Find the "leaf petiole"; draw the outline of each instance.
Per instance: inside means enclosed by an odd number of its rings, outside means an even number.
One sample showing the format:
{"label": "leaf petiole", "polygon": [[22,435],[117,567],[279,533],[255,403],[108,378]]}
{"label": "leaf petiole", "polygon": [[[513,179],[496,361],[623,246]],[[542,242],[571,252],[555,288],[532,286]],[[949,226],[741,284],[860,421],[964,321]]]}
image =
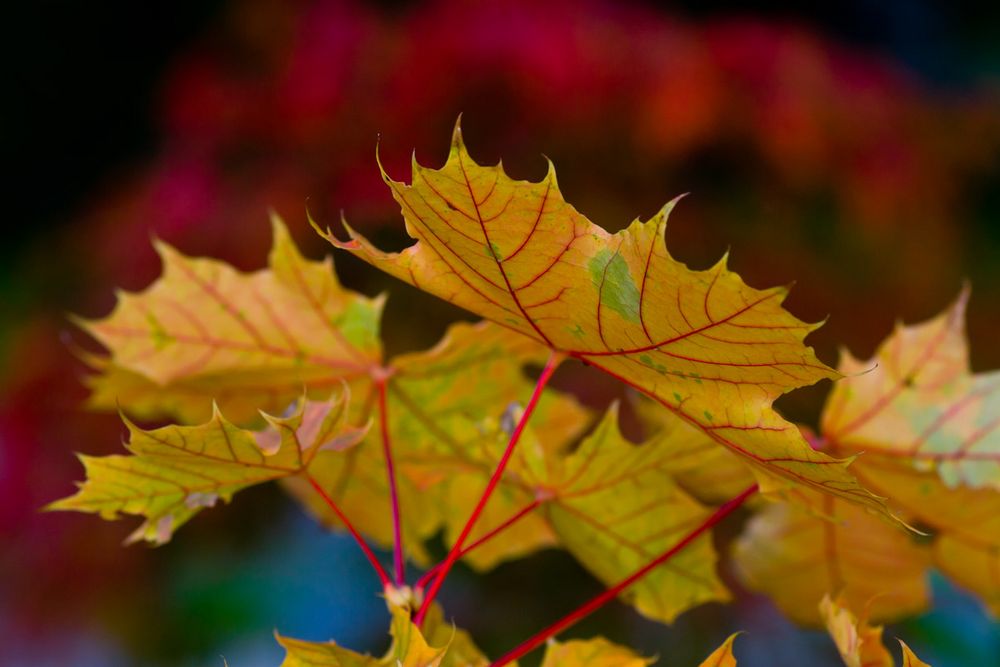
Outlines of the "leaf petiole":
{"label": "leaf petiole", "polygon": [[336,504],[311,474],[304,473],[305,478],[341,521],[351,534],[369,561],[383,585],[383,590],[392,587],[392,582],[388,575],[369,546]]}
{"label": "leaf petiole", "polygon": [[522,657],[541,645],[551,638],[578,622],[618,596],[623,591],[682,550],[697,538],[735,510],[748,498],[758,491],[758,486],[754,484],[716,509],[716,511],[669,549],[617,584],[609,588],[528,639],[492,663],[490,667],[501,667],[509,664]]}
{"label": "leaf petiole", "polygon": [[[543,502],[539,499],[536,499],[518,511],[499,525],[471,544],[460,551],[459,557],[463,556],[504,531],[539,506]],[[430,569],[423,575],[419,578],[414,587],[417,591],[422,592],[439,571],[443,564],[443,561]]]}
{"label": "leaf petiole", "polygon": [[440,571],[434,579],[414,619],[416,625],[420,625],[450,570],[461,554],[463,547],[478,519],[499,482],[504,472],[516,446],[539,400],[544,389],[557,367],[565,357],[562,353],[553,350],[550,354],[526,406],[512,434],[505,450],[486,487],[457,540],[440,566]]}

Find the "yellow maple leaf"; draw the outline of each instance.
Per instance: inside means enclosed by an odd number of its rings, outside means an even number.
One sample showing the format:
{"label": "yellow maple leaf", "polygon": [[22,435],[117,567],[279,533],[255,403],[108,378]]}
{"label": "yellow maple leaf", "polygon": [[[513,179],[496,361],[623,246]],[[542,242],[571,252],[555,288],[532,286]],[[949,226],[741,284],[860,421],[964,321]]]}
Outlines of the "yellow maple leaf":
{"label": "yellow maple leaf", "polygon": [[382,360],[378,328],[384,298],[370,299],[340,286],[329,258],[321,262],[308,261],[300,254],[280,218],[272,217],[274,240],[267,269],[245,274],[217,260],[187,258],[163,242],[155,243],[163,264],[163,276],[141,293],[120,293],[115,309],[106,319],[76,321],[111,352],[107,357],[89,355],[86,360],[101,373],[89,380],[93,390],[90,404],[102,408],[119,407],[143,417],[169,414],[190,423],[206,419],[213,399],[237,424],[256,418],[258,409],[277,412],[286,408],[308,386],[313,397],[323,398],[345,381],[366,377]]}
{"label": "yellow maple leaf", "polygon": [[824,436],[838,451],[878,453],[903,459],[923,469],[936,469],[948,486],[992,487],[1000,490],[1000,372],[974,374],[970,372],[964,322],[968,292],[966,288],[950,308],[928,322],[914,326],[898,325],[894,333],[880,346],[872,360],[859,362],[845,352],[840,368],[848,377],[835,385],[824,413],[822,428]]}
{"label": "yellow maple leaf", "polygon": [[766,504],[749,522],[733,546],[732,555],[737,574],[748,588],[766,593],[786,615],[800,623],[818,626],[822,621],[817,605],[827,595],[837,595],[848,604],[858,608],[867,607],[871,618],[878,621],[888,621],[921,612],[929,606],[930,592],[927,572],[930,562],[929,553],[909,534],[895,528],[855,506],[824,495],[810,493],[802,495],[797,504],[783,503]]}
{"label": "yellow maple leaf", "polygon": [[560,642],[551,641],[547,644],[541,667],[645,667],[652,664],[655,660],[641,657],[628,648],[615,644],[601,637],[591,639]]}
{"label": "yellow maple leaf", "polygon": [[736,667],[737,663],[733,651],[733,645],[738,633],[734,633],[727,638],[725,642],[702,662],[698,667]]}
{"label": "yellow maple leaf", "polygon": [[316,459],[338,455],[360,441],[366,430],[348,426],[346,420],[348,398],[347,392],[321,403],[302,400],[292,416],[281,418],[264,415],[269,427],[262,431],[251,431],[232,425],[217,409],[209,421],[197,426],[169,426],[147,431],[126,420],[130,438],[126,446],[131,454],[100,457],[81,456],[88,476],[75,495],[50,504],[46,509],[94,512],[107,519],[117,518],[121,513],[143,516],[146,520],[130,537],[128,541],[145,540],[158,544],[166,542],[175,530],[203,508],[212,506],[220,499],[227,502],[234,493],[249,486],[305,473]]}
{"label": "yellow maple leaf", "polygon": [[457,125],[445,167],[433,171],[413,162],[413,184],[407,185],[383,176],[403,210],[407,231],[418,242],[400,253],[385,253],[348,228],[352,239],[343,243],[325,231],[326,239],[392,275],[516,331],[564,355],[587,362],[647,394],[761,470],[765,490],[775,490],[777,483],[798,483],[884,511],[883,504],[857,484],[843,463],[811,449],[794,426],[772,409],[774,399],[792,389],[837,376],[803,344],[803,337],[816,327],[796,319],[781,307],[785,289],[754,290],[721,262],[708,271],[692,271],[668,254],[663,236],[670,203],[646,224],[638,221],[615,235],[592,223],[562,199],[553,168],[540,183],[512,180],[500,167],[479,166],[469,157]]}
{"label": "yellow maple leaf", "polygon": [[411,621],[409,608],[390,605],[391,618],[390,631],[393,641],[386,655],[380,658],[358,653],[340,646],[333,642],[312,642],[288,638],[276,635],[278,641],[287,653],[280,667],[485,667],[489,664],[464,632],[447,628],[440,620],[440,610],[437,610],[433,624],[428,624],[423,631]]}
{"label": "yellow maple leaf", "polygon": [[[827,628],[844,662],[847,667],[894,667],[895,663],[891,655],[882,643],[883,626],[871,626],[866,615],[858,618],[841,599],[832,600],[828,595],[820,602],[820,611],[825,621]],[[930,667],[915,656],[906,644],[901,641],[904,667]]]}

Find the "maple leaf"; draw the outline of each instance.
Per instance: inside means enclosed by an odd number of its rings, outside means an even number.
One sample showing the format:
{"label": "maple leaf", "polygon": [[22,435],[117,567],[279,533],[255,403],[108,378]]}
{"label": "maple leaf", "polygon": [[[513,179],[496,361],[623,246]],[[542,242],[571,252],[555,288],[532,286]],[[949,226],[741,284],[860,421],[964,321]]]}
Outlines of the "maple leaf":
{"label": "maple leaf", "polygon": [[613,643],[601,637],[585,640],[572,640],[564,642],[549,642],[540,667],[645,667],[652,664],[656,660],[641,657],[629,649]]}
{"label": "maple leaf", "polygon": [[[880,346],[872,360],[861,363],[845,352],[841,364],[842,371],[850,377],[834,386],[825,411],[822,426],[824,436],[840,451],[863,451],[906,459],[922,469],[935,468],[948,486],[992,487],[1000,491],[1000,372],[971,374],[963,320],[969,293],[967,287],[946,311],[926,323],[909,327],[898,325],[894,333]],[[861,372],[877,366],[877,371]]]}
{"label": "maple leaf", "polygon": [[[492,323],[455,323],[432,350],[402,355],[391,360],[386,383],[388,430],[392,435],[404,524],[404,534],[415,561],[427,562],[419,543],[444,526],[448,543],[453,542],[465,519],[464,513],[451,510],[474,502],[496,464],[496,451],[508,435],[496,417],[506,404],[530,393],[533,383],[524,375],[523,366],[546,358],[546,348]],[[383,502],[372,502],[372,497],[388,498],[385,464],[375,430],[361,446],[341,457],[317,462],[311,473],[349,516],[380,544],[392,544],[392,524]],[[544,437],[545,446],[555,452],[574,440],[590,422],[590,413],[568,396],[547,390],[539,403],[536,433]],[[504,540],[491,541],[468,553],[466,560],[479,569],[490,568],[502,560],[529,553],[555,542],[551,529],[537,516],[528,516],[512,527]],[[473,537],[479,538],[533,500],[534,493],[509,483],[492,499]],[[328,506],[302,481],[292,481],[288,488],[326,522],[336,522]],[[469,377],[477,378],[474,386],[469,385]]]}
{"label": "maple leaf", "polygon": [[[558,462],[541,482],[551,497],[540,506],[563,546],[603,582],[612,586],[669,548],[711,513],[678,487],[664,470],[673,458],[673,451],[669,440],[656,440],[637,446],[627,442],[619,431],[617,408],[612,406],[594,432],[587,437],[574,452]],[[710,534],[706,532],[673,558],[627,589],[621,596],[641,613],[651,618],[669,623],[682,611],[706,601],[728,599],[728,593],[717,577],[715,570],[716,557]]]}
{"label": "maple leaf", "polygon": [[[859,618],[854,615],[841,599],[834,600],[827,596],[820,602],[820,612],[824,619],[828,630],[844,662],[847,667],[894,667],[895,662],[882,642],[883,627],[870,625],[866,616]],[[930,667],[915,656],[906,644],[900,641],[903,652],[903,667]]]}
{"label": "maple leaf", "polygon": [[281,411],[308,386],[313,397],[323,398],[344,381],[366,376],[381,360],[378,326],[384,299],[370,299],[340,286],[329,258],[319,263],[306,260],[299,252],[279,217],[272,217],[274,240],[267,269],[244,274],[217,260],[187,258],[163,242],[155,243],[163,264],[163,276],[142,293],[120,293],[116,307],[109,317],[95,321],[77,318],[78,324],[110,350],[110,356],[89,355],[84,359],[100,373],[90,379],[92,406],[104,408],[119,407],[143,417],[170,414],[190,423],[206,419],[213,400],[238,424],[256,418],[258,409]]}
{"label": "maple leaf", "polygon": [[281,667],[484,667],[489,663],[468,640],[463,640],[459,654],[454,652],[448,639],[436,646],[440,631],[425,633],[411,621],[409,608],[390,606],[391,617],[390,632],[394,640],[386,655],[380,658],[357,653],[331,642],[326,643],[302,641],[277,635],[277,640],[287,652]]}
{"label": "maple leaf", "polygon": [[961,586],[977,594],[994,615],[1000,615],[1000,579],[996,576],[1000,568],[1000,493],[992,488],[971,489],[966,487],[949,488],[935,471],[922,472],[914,468],[911,462],[874,454],[865,456],[859,461],[858,470],[867,484],[890,496],[895,507],[934,533],[930,547],[931,563]]}
{"label": "maple leaf", "polygon": [[734,633],[727,638],[725,642],[702,662],[699,667],[736,667],[737,663],[733,653],[733,644],[739,633]]}
{"label": "maple leaf", "polygon": [[209,421],[197,426],[171,426],[145,431],[126,419],[130,439],[125,445],[131,454],[100,457],[81,456],[88,477],[75,495],[50,504],[46,509],[94,512],[107,519],[117,518],[121,513],[143,516],[146,520],[127,541],[147,540],[158,545],[168,541],[174,531],[204,507],[211,507],[220,499],[228,502],[234,493],[249,486],[304,473],[318,456],[336,455],[360,441],[365,430],[346,425],[348,395],[347,391],[325,402],[301,401],[291,416],[282,418],[264,415],[269,427],[262,431],[244,430],[227,421],[217,409]]}
{"label": "maple leaf", "polygon": [[754,482],[752,471],[743,458],[720,446],[703,431],[698,429],[643,395],[634,394],[633,406],[649,438],[669,440],[673,455],[666,464],[671,475],[680,486],[699,501],[708,504],[720,504],[736,496]]}
{"label": "maple leaf", "polygon": [[929,605],[930,593],[927,571],[930,559],[926,549],[916,543],[912,536],[887,524],[856,506],[825,495],[807,493],[800,496],[798,503],[767,503],[749,522],[732,548],[733,563],[741,581],[751,589],[768,594],[785,614],[799,623],[814,625],[822,621],[816,605],[827,593],[839,594],[843,600],[856,608],[868,605],[871,618],[878,620],[893,620],[923,611]]}
{"label": "maple leaf", "polygon": [[501,167],[478,166],[467,153],[457,124],[448,160],[441,170],[426,169],[413,160],[413,181],[409,186],[382,175],[402,208],[408,234],[418,242],[400,253],[384,253],[348,227],[352,239],[344,243],[320,230],[329,241],[398,278],[514,330],[562,354],[587,362],[649,395],[724,446],[741,455],[765,474],[762,487],[776,491],[776,478],[833,493],[883,513],[885,505],[858,485],[842,462],[812,450],[794,427],[771,408],[774,399],[792,389],[839,375],[818,360],[802,338],[819,325],[805,324],[780,307],[785,289],[754,290],[721,262],[707,271],[692,271],[668,255],[663,236],[672,201],[647,223],[636,221],[625,230],[613,235],[586,219],[562,199],[551,163],[547,177],[538,183],[510,179]]}

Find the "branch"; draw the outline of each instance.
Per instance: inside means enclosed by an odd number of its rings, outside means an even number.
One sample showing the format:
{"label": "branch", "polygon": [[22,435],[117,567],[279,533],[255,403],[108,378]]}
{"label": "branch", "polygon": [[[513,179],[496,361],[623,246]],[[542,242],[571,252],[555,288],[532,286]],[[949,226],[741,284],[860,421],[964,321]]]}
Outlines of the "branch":
{"label": "branch", "polygon": [[614,586],[606,590],[525,641],[492,663],[490,667],[500,667],[511,663],[527,654],[554,636],[578,622],[612,600],[634,583],[679,552],[702,534],[707,531],[740,506],[743,502],[757,491],[759,487],[755,484],[718,508],[698,526],[668,550]]}
{"label": "branch", "polygon": [[342,522],[354,538],[374,569],[382,584],[384,589],[391,587],[392,582],[382,566],[369,546],[353,526],[334,501],[323,489],[315,479],[309,473],[304,473],[306,479]]}
{"label": "branch", "polygon": [[552,351],[538,380],[531,397],[513,432],[506,448],[483,493],[463,529],[459,537],[440,566],[440,572],[433,581],[423,602],[414,619],[416,625],[420,625],[450,570],[459,557],[465,542],[500,480],[526,425],[536,406],[546,385],[557,367],[564,357],[560,352]]}

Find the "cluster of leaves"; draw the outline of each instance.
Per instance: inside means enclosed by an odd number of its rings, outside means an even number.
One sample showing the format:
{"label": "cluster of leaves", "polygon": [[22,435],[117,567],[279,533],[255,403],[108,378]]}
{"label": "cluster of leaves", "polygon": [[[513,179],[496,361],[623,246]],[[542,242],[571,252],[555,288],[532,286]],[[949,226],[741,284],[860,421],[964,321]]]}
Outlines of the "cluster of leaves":
{"label": "cluster of leaves", "polygon": [[[173,417],[180,423],[146,431],[129,421],[129,456],[82,457],[88,474],[78,493],[51,507],[145,518],[132,538],[161,544],[198,511],[253,484],[278,480],[322,522],[351,532],[379,575],[392,613],[393,647],[384,659],[361,656],[340,647],[281,638],[287,665],[507,665],[606,601],[619,596],[643,615],[667,623],[692,606],[730,597],[719,577],[710,528],[759,490],[764,498],[732,553],[736,570],[750,587],[764,591],[797,621],[828,624],[847,664],[893,664],[874,630],[847,609],[868,609],[873,620],[896,618],[927,606],[926,569],[935,565],[1000,609],[1000,530],[982,528],[995,520],[1000,478],[996,378],[970,375],[962,327],[965,294],[942,316],[923,326],[899,329],[867,364],[845,356],[839,372],[825,366],[802,341],[817,326],[801,322],[781,307],[784,289],[751,289],[721,261],[706,271],[691,270],[668,255],[663,236],[672,201],[650,220],[610,235],[563,201],[553,168],[540,183],[519,181],[470,159],[457,127],[448,161],[437,171],[414,164],[411,185],[385,178],[417,243],[400,253],[386,254],[348,228],[348,242],[320,230],[330,242],[395,276],[486,318],[483,323],[453,325],[434,349],[385,360],[378,333],[384,298],[366,298],[339,285],[330,262],[307,261],[276,218],[269,268],[246,275],[214,260],[188,258],[160,243],[164,276],[141,294],[123,294],[109,318],[80,322],[110,352],[90,356],[92,405],[146,418]],[[447,624],[434,598],[456,559],[482,570],[550,546],[565,549],[608,587],[607,592],[492,664],[466,635]],[[614,404],[601,417],[546,384],[559,363],[572,359],[587,363],[643,394],[636,408],[650,435],[638,445],[623,438]],[[783,393],[823,379],[837,379],[817,436],[785,420],[771,405]],[[601,638],[548,645],[544,664],[643,665],[648,661]],[[433,567],[424,544],[441,532],[451,551]],[[705,665],[734,665],[731,637]],[[394,553],[391,576],[368,546],[368,539]],[[410,587],[405,571],[407,557],[427,572]],[[918,544],[903,520],[934,536]],[[543,365],[536,382],[525,371]],[[905,650],[905,664],[921,664]]]}

